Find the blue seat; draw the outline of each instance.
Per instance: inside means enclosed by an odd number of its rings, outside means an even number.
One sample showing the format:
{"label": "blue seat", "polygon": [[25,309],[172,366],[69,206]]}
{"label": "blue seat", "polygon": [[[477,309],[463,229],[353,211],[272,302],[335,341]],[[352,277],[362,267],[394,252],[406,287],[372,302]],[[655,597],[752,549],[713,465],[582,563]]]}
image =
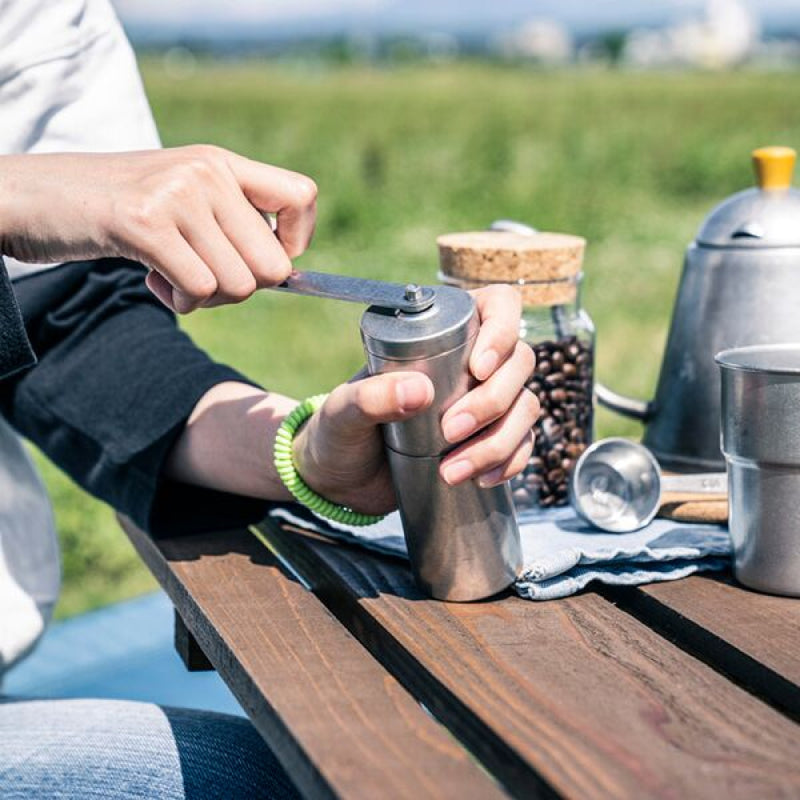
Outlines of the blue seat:
{"label": "blue seat", "polygon": [[10,696],[47,697],[83,697],[137,700],[172,706],[220,711],[245,716],[239,704],[215,672],[188,673],[175,650],[173,644],[173,612],[171,603],[162,591],[111,606],[51,625],[35,651],[7,674],[3,682],[3,693]]}

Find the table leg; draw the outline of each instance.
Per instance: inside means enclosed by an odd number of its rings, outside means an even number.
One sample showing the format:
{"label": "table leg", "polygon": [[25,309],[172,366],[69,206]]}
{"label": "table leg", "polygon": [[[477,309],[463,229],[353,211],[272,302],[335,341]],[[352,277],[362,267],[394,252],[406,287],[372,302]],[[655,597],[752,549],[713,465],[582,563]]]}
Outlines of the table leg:
{"label": "table leg", "polygon": [[175,626],[174,645],[188,671],[193,672],[214,670],[213,666],[190,631],[176,609],[174,614]]}

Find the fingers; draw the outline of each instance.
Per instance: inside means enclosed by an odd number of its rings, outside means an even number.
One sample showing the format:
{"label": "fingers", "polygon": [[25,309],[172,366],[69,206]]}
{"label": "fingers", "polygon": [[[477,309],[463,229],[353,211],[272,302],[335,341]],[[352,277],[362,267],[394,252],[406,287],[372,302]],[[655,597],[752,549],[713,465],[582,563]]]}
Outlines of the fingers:
{"label": "fingers", "polygon": [[[264,219],[250,204],[243,200],[239,203],[235,199],[220,206],[219,219],[204,208],[190,208],[179,224],[180,233],[194,255],[188,255],[183,247],[185,265],[191,265],[192,275],[183,269],[173,282],[175,311],[187,313],[198,307],[211,307],[245,301],[258,289],[282,282],[291,273],[291,262]],[[213,291],[208,296],[211,280],[199,293],[188,281],[200,268],[201,263],[213,279]]]}
{"label": "fingers", "polygon": [[521,298],[519,292],[511,286],[491,286],[472,292],[481,321],[481,327],[470,357],[470,371],[480,381],[486,380],[504,361],[512,355],[519,337],[519,328],[521,316]]}
{"label": "fingers", "polygon": [[296,257],[305,251],[313,235],[316,219],[317,187],[313,180],[305,175],[251,160],[233,153],[227,153],[227,160],[233,174],[247,199],[259,210],[276,214],[277,222],[276,235],[290,258]]}
{"label": "fingers", "polygon": [[147,276],[146,282],[151,291],[170,309],[179,313],[186,313],[210,301],[218,290],[217,278],[204,261],[177,231],[173,231],[158,240],[157,246],[152,254],[144,253],[141,260],[155,271]]}
{"label": "fingers", "polygon": [[[162,301],[179,313],[244,300],[258,288],[282,283],[292,270],[291,259],[304,251],[312,236],[316,212],[316,187],[312,180],[298,173],[256,162],[216,147],[194,146],[150,153],[132,154],[126,163],[125,197],[109,217],[113,221],[109,237],[119,242],[120,254],[140,260],[162,275],[172,288],[169,294],[163,282],[151,277],[148,284]],[[275,214],[278,223],[274,233],[261,212]]]}
{"label": "fingers", "polygon": [[504,483],[523,471],[526,467],[533,451],[534,443],[534,436],[532,430],[529,436],[517,447],[512,456],[499,466],[480,476],[478,483],[481,488],[489,488]]}
{"label": "fingers", "polygon": [[445,438],[452,443],[462,441],[506,413],[531,375],[534,367],[534,356],[531,348],[517,338],[512,348],[512,353],[486,381],[480,384],[449,408],[442,419],[442,428]]}
{"label": "fingers", "polygon": [[486,428],[479,434],[452,452],[443,460],[440,470],[441,477],[452,486],[479,476],[489,481],[488,485],[501,482],[523,468],[532,451],[533,442],[531,428],[539,413],[539,405],[534,396],[527,390],[523,390],[517,397],[506,414]]}
{"label": "fingers", "polygon": [[234,196],[215,205],[215,220],[223,234],[227,238],[254,279],[257,289],[276,285],[285,280],[291,272],[292,266],[289,256],[275,236],[267,220],[246,199],[237,186],[238,197]]}
{"label": "fingers", "polygon": [[150,271],[145,278],[145,283],[152,293],[166,306],[174,312],[175,310],[172,300],[173,287],[170,284],[162,275],[154,271]]}
{"label": "fingers", "polygon": [[342,438],[358,438],[378,424],[406,419],[428,407],[434,399],[434,386],[428,377],[416,372],[395,372],[371,377],[341,385],[332,392],[320,413],[326,417],[325,421],[334,424]]}
{"label": "fingers", "polygon": [[189,245],[214,275],[217,283],[217,289],[213,297],[208,299],[221,303],[241,302],[249,297],[257,289],[257,283],[250,269],[231,242],[210,214],[198,214],[194,219],[194,225],[181,231]]}

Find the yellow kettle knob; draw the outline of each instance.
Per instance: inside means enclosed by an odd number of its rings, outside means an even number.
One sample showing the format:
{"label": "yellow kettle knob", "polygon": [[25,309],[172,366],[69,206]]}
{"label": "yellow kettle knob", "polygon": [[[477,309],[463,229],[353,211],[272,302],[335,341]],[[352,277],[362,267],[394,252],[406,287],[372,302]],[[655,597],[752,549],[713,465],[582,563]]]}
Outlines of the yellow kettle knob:
{"label": "yellow kettle knob", "polygon": [[791,188],[793,171],[796,159],[796,151],[790,147],[778,146],[770,146],[756,149],[752,153],[752,157],[758,185],[763,190],[779,190]]}

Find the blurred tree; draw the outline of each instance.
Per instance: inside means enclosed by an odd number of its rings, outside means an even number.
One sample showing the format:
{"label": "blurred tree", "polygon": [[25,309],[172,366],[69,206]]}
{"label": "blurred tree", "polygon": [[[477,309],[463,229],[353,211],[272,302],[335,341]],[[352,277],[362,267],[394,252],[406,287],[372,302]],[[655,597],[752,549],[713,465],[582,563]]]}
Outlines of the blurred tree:
{"label": "blurred tree", "polygon": [[617,66],[621,63],[627,37],[627,33],[621,29],[614,31],[610,31],[599,36],[596,45],[597,52],[598,56],[613,66]]}

